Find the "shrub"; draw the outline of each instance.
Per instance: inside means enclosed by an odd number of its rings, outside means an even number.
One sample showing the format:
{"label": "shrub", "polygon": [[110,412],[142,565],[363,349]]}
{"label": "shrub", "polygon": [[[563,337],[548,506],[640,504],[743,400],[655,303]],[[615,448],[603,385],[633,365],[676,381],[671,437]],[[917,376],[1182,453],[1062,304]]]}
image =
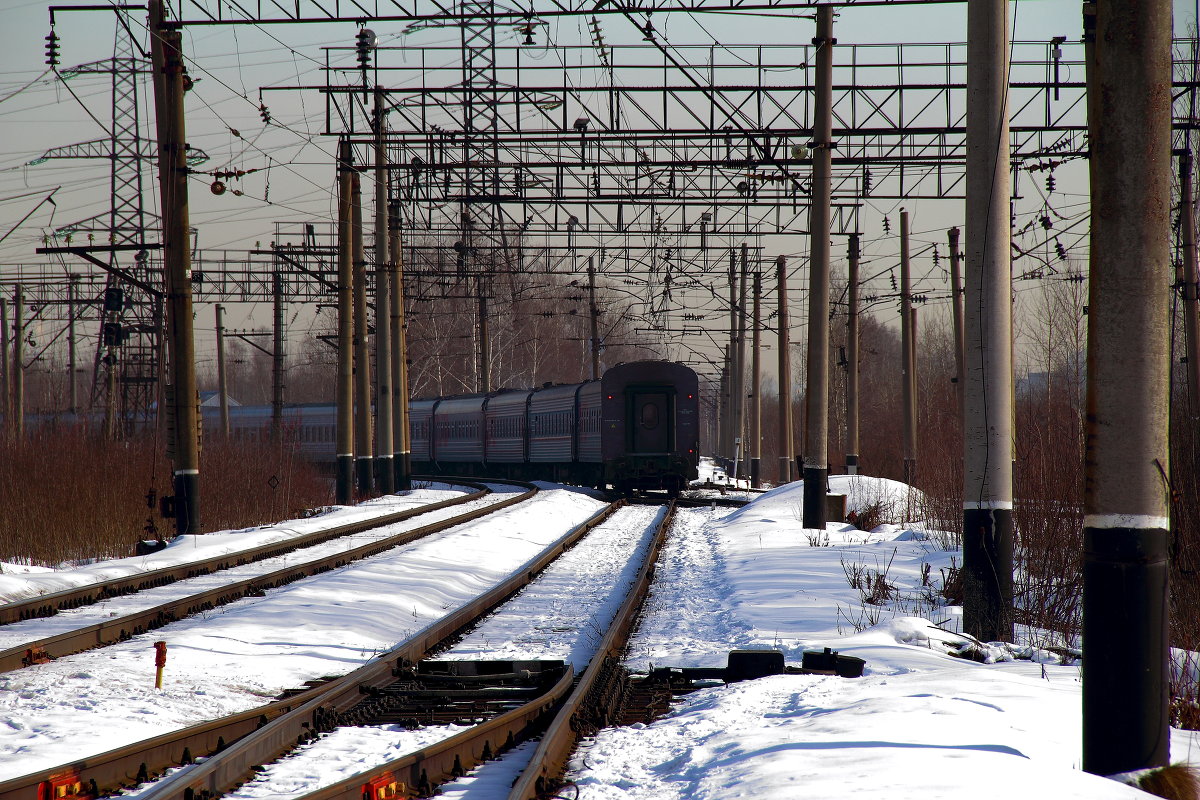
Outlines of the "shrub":
{"label": "shrub", "polygon": [[[49,566],[72,560],[130,556],[137,541],[152,535],[155,527],[168,539],[173,531],[173,521],[159,518],[157,510],[148,507],[147,498],[171,493],[171,471],[160,439],[152,434],[116,442],[93,435],[80,426],[60,426],[37,429],[22,440],[0,438],[0,528],[0,559]],[[303,508],[329,502],[330,482],[299,457],[294,446],[239,442],[206,442],[201,452],[201,522],[205,531],[244,527],[296,516]]]}

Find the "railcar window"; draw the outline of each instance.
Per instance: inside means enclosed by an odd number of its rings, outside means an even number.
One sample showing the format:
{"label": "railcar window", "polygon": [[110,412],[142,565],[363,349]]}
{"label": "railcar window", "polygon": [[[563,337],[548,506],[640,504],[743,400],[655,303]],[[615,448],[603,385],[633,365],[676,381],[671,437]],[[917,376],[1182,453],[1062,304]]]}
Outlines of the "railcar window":
{"label": "railcar window", "polygon": [[642,405],[641,414],[641,425],[648,430],[652,430],[658,427],[659,423],[659,409],[656,403],[646,403]]}

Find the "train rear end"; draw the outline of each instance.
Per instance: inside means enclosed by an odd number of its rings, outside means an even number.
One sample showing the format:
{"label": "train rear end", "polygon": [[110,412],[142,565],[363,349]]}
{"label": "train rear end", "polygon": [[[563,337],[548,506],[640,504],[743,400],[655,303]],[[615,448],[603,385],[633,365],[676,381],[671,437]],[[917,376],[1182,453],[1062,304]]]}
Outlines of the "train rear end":
{"label": "train rear end", "polygon": [[645,361],[614,366],[605,373],[602,380],[603,453],[605,481],[619,492],[627,493],[639,490],[664,490],[675,495],[697,476],[699,429],[698,379],[694,371],[684,365],[662,361]]}

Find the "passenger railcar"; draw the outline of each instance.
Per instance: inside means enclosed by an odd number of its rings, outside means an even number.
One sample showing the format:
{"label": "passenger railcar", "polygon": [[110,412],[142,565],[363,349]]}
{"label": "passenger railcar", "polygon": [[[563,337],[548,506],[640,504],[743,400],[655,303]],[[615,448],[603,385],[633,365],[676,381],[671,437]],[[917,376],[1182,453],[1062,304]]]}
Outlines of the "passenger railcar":
{"label": "passenger railcar", "polygon": [[[613,366],[599,380],[567,385],[547,384],[539,388],[414,400],[410,402],[410,446],[413,471],[430,474],[481,475],[559,481],[626,491],[661,488],[676,493],[697,475],[699,430],[698,377],[689,367],[667,361],[643,361]],[[335,418],[333,405],[288,406],[284,413],[284,431],[312,460],[332,462]],[[238,407],[230,410],[233,438],[256,439],[269,435],[270,407]],[[214,409],[205,408],[205,427],[214,433],[220,419]]]}

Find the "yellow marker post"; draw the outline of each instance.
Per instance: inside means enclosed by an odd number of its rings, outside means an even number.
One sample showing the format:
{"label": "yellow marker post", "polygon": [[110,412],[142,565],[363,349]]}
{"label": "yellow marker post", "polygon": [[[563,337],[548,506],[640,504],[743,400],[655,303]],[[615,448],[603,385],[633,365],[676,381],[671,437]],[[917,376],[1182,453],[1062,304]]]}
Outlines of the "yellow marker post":
{"label": "yellow marker post", "polygon": [[163,681],[163,673],[167,658],[167,645],[165,641],[158,641],[154,643],[155,653],[156,676],[155,681],[155,688],[161,690]]}

